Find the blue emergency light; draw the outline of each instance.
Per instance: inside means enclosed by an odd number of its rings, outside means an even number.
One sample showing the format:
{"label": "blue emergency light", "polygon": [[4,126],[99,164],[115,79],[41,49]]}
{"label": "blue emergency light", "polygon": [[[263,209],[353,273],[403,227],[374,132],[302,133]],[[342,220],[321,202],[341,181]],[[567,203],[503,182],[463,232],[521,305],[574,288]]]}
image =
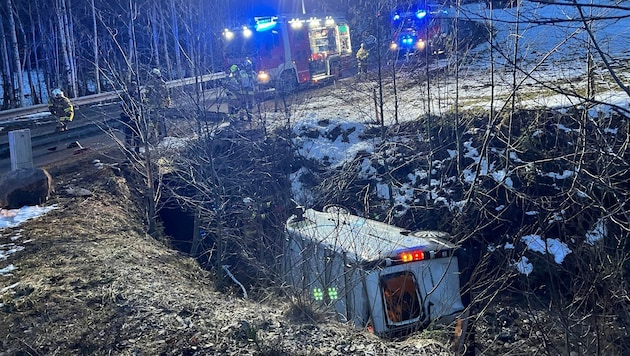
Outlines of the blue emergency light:
{"label": "blue emergency light", "polygon": [[255,30],[258,32],[263,32],[268,31],[276,27],[277,25],[277,17],[266,17],[264,18],[255,18],[256,23],[255,26]]}
{"label": "blue emergency light", "polygon": [[414,36],[413,36],[405,35],[407,36],[402,36],[400,40],[402,46],[405,47],[412,47],[414,43],[416,40]]}

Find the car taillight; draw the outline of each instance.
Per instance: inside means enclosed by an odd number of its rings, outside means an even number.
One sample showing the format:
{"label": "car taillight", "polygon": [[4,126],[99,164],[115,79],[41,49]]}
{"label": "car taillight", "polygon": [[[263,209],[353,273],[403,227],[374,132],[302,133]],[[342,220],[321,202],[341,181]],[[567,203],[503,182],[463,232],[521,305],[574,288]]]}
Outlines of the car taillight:
{"label": "car taillight", "polygon": [[407,251],[400,253],[399,257],[402,262],[405,263],[424,260],[425,256],[424,255],[424,251],[420,250],[416,251]]}

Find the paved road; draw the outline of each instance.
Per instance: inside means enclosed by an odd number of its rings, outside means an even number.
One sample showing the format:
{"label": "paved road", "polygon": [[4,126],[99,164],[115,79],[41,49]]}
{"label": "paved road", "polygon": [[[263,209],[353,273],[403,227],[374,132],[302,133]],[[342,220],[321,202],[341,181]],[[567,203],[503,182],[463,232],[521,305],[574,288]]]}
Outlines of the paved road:
{"label": "paved road", "polygon": [[[119,118],[121,110],[119,103],[106,103],[108,104],[76,107],[74,121],[69,125],[71,130],[65,133],[54,134],[56,123],[53,117],[46,115],[42,115],[34,119],[8,125],[0,125],[0,177],[11,170],[11,161],[8,150],[8,131],[30,128],[32,139],[46,137],[49,143],[42,147],[33,147],[33,162],[35,167],[42,167],[63,159],[71,157],[75,154],[76,148],[66,148],[68,143],[78,140],[82,146],[88,147],[92,150],[100,150],[111,147],[115,144],[112,138],[105,134],[101,134],[96,136],[82,137],[79,132],[73,133],[73,129],[92,125]],[[189,103],[184,95],[180,95],[179,99],[180,105],[176,108],[166,109],[170,111],[168,116],[175,120],[199,113],[187,113],[185,108],[195,107],[194,103]],[[209,114],[224,113],[228,111],[227,104],[209,95],[203,105]],[[273,100],[262,102],[265,111],[273,109]],[[209,115],[208,119],[212,121],[216,115]],[[54,142],[58,134],[59,140]],[[316,91],[319,87],[311,88]],[[54,146],[56,150],[49,150]],[[264,97],[263,101],[270,98]]]}
{"label": "paved road", "polygon": [[[77,140],[84,146],[94,150],[98,150],[114,144],[113,140],[105,134],[87,137],[77,137],[78,133],[71,132],[54,134],[56,124],[55,119],[47,115],[43,115],[36,120],[32,120],[25,122],[20,126],[6,127],[0,134],[0,144],[6,144],[8,141],[8,130],[27,129],[31,130],[31,137],[46,136],[50,137],[50,144],[39,148],[33,147],[33,162],[35,167],[42,167],[59,160],[71,157],[75,153],[76,148],[70,149],[66,148],[69,142]],[[105,105],[99,105],[80,107],[76,108],[75,118],[71,124],[69,125],[71,129],[84,127],[110,119],[118,118],[120,114],[120,106],[116,103],[112,103]],[[0,176],[5,174],[11,170],[11,159],[5,150],[0,157]],[[57,147],[53,151],[52,147]],[[54,141],[57,136],[58,140]]]}
{"label": "paved road", "polygon": [[[33,151],[33,163],[35,167],[44,167],[58,161],[68,159],[77,155],[82,154],[82,152],[75,147],[68,148],[70,140],[60,139],[58,143],[50,145],[49,147],[40,148]],[[103,133],[99,135],[78,140],[82,146],[91,150],[101,151],[108,148],[115,146],[114,140],[109,136]],[[4,175],[11,170],[11,158],[2,158],[0,161],[0,176]],[[52,147],[56,147],[56,149],[52,151]]]}

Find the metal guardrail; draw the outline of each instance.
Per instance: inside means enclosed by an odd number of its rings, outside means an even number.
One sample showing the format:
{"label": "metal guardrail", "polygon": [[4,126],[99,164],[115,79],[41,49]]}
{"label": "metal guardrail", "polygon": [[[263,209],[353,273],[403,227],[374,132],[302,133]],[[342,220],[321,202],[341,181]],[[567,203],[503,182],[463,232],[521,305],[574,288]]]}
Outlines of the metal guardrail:
{"label": "metal guardrail", "polygon": [[[31,146],[33,150],[52,145],[59,142],[66,143],[75,140],[79,140],[102,132],[102,127],[116,128],[120,125],[119,121],[110,119],[96,124],[88,124],[77,127],[70,128],[68,131],[62,132],[56,132],[52,129],[46,133],[32,136],[31,141]],[[8,142],[4,143],[0,143],[0,159],[6,159],[10,157],[10,148]]]}
{"label": "metal guardrail", "polygon": [[167,82],[167,87],[171,88],[174,87],[189,85],[197,84],[198,83],[209,82],[225,78],[228,76],[225,72],[218,72],[216,73],[208,74],[197,77],[190,77],[171,81]]}
{"label": "metal guardrail", "polygon": [[[6,121],[14,121],[23,120],[29,116],[32,115],[48,112],[48,104],[41,104],[22,108],[19,108],[0,111],[0,124]],[[79,106],[102,102],[112,101],[120,98],[122,91],[111,91],[108,92],[73,98],[71,99],[74,105]],[[171,88],[213,81],[227,77],[225,72],[218,72],[216,73],[208,74],[197,77],[192,77],[169,81],[167,83],[167,87]]]}

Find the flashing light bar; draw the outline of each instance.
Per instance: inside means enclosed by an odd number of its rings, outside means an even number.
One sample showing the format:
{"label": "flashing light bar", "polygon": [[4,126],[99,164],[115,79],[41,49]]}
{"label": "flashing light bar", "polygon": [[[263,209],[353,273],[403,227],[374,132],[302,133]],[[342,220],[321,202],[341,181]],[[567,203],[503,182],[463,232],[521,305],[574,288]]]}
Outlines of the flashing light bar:
{"label": "flashing light bar", "polygon": [[416,12],[416,16],[419,20],[420,19],[424,18],[427,14],[427,11],[425,10],[419,10]]}
{"label": "flashing light bar", "polygon": [[[322,19],[315,17],[311,17],[306,20],[297,18],[294,18],[288,21],[292,29],[298,29],[302,28],[305,23],[310,27],[321,27],[323,22],[325,27],[332,27],[336,25],[335,19],[331,16],[328,16]],[[339,32],[346,32],[345,27],[343,25],[339,27]]]}
{"label": "flashing light bar", "polygon": [[255,17],[255,30],[258,32],[262,32],[270,30],[277,26],[277,16],[272,16],[270,17]]}
{"label": "flashing light bar", "polygon": [[405,251],[400,253],[399,255],[400,261],[401,259],[403,263],[407,263],[416,261],[420,261],[425,259],[424,251],[420,250],[415,250],[413,251]]}
{"label": "flashing light bar", "polygon": [[415,40],[414,37],[410,36],[403,36],[401,39],[401,41],[402,45],[410,47],[411,46],[412,46]]}
{"label": "flashing light bar", "polygon": [[289,23],[292,29],[299,29],[303,27],[303,23],[305,22],[299,19],[293,19],[289,21]]}

